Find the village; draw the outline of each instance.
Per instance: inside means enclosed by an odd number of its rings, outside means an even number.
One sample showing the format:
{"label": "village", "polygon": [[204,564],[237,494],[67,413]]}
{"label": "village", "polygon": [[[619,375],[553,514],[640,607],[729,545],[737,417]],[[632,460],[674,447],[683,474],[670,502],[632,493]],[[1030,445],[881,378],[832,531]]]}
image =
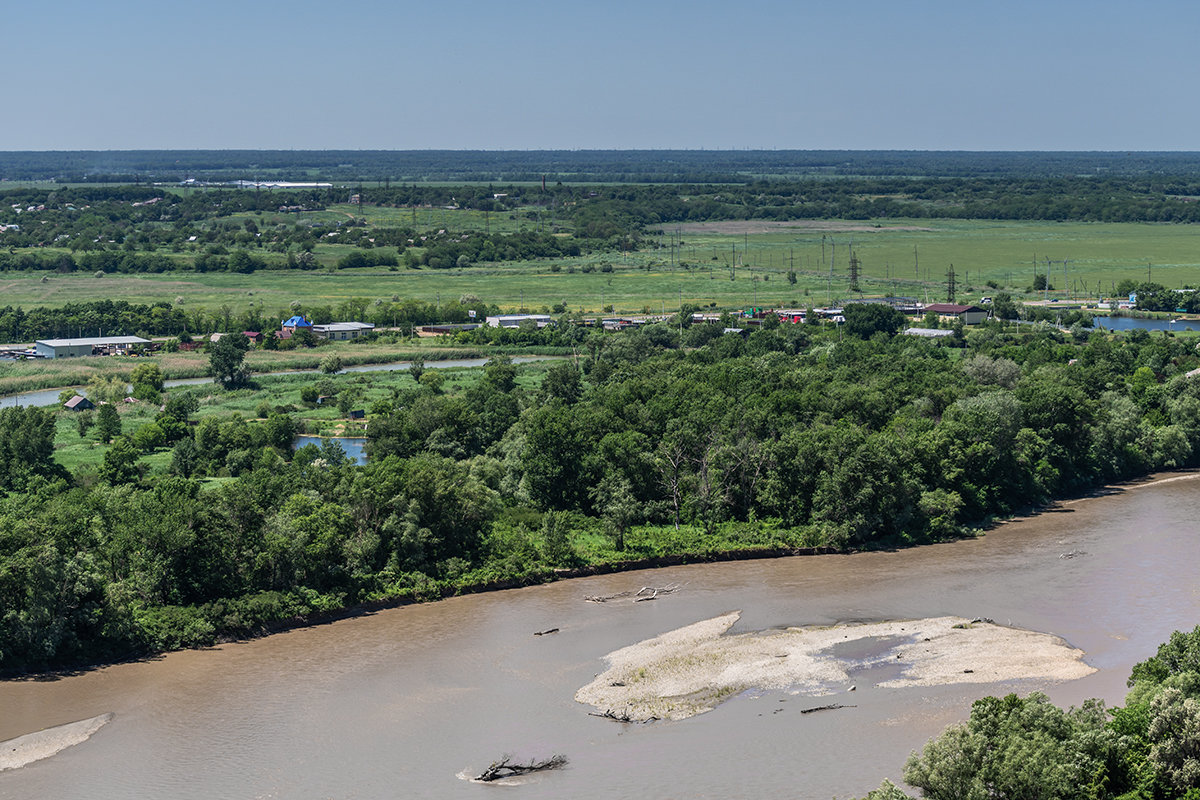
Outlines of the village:
{"label": "village", "polygon": [[[149,356],[163,349],[169,337],[149,339],[133,335],[99,335],[92,337],[38,339],[31,345],[0,345],[0,359],[56,359],[97,356]],[[697,311],[691,314],[691,324],[727,324],[722,332],[743,335],[771,318],[788,324],[821,323],[843,324],[845,319],[843,306],[807,309],[789,308],[753,309],[733,312]],[[924,305],[905,298],[884,298],[860,302],[889,306],[912,318],[927,322],[938,321],[939,327],[913,326],[903,330],[908,335],[935,337],[950,335],[952,330],[940,326],[960,322],[964,325],[978,325],[993,316],[984,305],[941,303]],[[282,321],[277,331],[240,331],[253,347],[263,347],[270,336],[278,342],[299,337],[307,342],[350,341],[372,334],[377,328],[375,324],[356,321],[313,323],[300,314]],[[543,327],[562,323],[549,314],[518,313],[487,316],[483,322],[431,324],[413,327],[412,334],[421,337],[445,336],[486,326],[498,328]],[[618,331],[676,319],[678,315],[642,315],[583,317],[573,320],[575,324]],[[194,350],[203,346],[206,341],[192,340],[178,343],[179,350]],[[206,342],[215,343],[231,333],[219,332],[208,336]]]}

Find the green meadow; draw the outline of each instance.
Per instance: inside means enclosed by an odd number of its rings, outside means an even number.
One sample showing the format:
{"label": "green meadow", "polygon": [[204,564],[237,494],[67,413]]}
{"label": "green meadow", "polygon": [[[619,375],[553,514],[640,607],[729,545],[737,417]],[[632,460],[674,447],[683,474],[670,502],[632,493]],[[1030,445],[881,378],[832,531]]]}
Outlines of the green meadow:
{"label": "green meadow", "polygon": [[[53,306],[100,297],[143,303],[164,300],[213,309],[228,306],[236,312],[255,305],[270,313],[284,312],[294,300],[306,305],[333,305],[350,298],[387,299],[394,297],[444,302],[469,294],[509,310],[546,310],[560,302],[576,313],[598,313],[611,306],[615,312],[671,312],[682,302],[724,308],[824,305],[852,299],[848,268],[852,248],[860,264],[859,288],[863,296],[903,295],[931,301],[945,300],[946,274],[953,264],[961,301],[1004,290],[1023,295],[1038,274],[1050,273],[1050,298],[1089,299],[1111,294],[1122,279],[1151,280],[1172,287],[1200,284],[1200,227],[1174,224],[924,220],[772,222],[738,221],[664,226],[646,239],[638,252],[593,254],[576,258],[482,265],[447,270],[374,268],[336,271],[330,268],[308,272],[263,270],[250,274],[180,272],[160,275],[0,273],[0,305]],[[483,216],[482,212],[418,209],[422,229],[433,223],[455,231],[531,227],[527,212]],[[412,210],[346,206],[320,214],[363,213],[376,225],[401,222]],[[344,245],[318,245],[319,262],[328,266],[354,248]]]}

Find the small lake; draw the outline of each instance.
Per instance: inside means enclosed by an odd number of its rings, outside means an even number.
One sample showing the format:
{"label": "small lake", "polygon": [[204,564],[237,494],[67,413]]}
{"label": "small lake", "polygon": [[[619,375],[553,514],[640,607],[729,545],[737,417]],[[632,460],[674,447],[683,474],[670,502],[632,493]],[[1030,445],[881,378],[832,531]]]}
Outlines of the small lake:
{"label": "small lake", "polygon": [[1136,329],[1141,329],[1149,331],[1200,331],[1200,320],[1148,319],[1142,319],[1123,316],[1099,316],[1093,318],[1093,326],[1097,329],[1104,329],[1114,331],[1126,331]]}
{"label": "small lake", "polygon": [[293,441],[293,450],[297,450],[302,447],[311,444],[321,447],[327,443],[331,443],[340,446],[344,453],[359,466],[367,464],[365,449],[368,439],[364,437],[323,437],[307,435],[300,435]]}

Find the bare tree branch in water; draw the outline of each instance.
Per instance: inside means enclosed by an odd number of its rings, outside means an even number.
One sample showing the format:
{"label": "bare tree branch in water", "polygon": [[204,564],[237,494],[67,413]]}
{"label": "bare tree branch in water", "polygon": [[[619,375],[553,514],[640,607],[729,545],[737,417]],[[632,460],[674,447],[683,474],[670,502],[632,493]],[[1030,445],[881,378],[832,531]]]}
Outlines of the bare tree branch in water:
{"label": "bare tree branch in water", "polygon": [[563,768],[568,762],[567,756],[556,754],[547,759],[543,760],[532,760],[527,763],[514,763],[509,755],[505,755],[499,760],[491,764],[485,771],[474,779],[481,782],[490,782],[535,772]]}

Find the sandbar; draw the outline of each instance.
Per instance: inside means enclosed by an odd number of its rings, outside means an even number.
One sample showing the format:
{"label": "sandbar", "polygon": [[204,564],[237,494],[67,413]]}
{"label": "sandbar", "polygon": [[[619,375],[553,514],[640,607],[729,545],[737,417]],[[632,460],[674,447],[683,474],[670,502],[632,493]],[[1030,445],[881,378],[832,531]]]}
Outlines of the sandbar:
{"label": "sandbar", "polygon": [[1069,681],[1096,672],[1082,660],[1084,653],[1052,635],[958,617],[946,617],[786,629],[733,635],[725,634],[741,616],[737,610],[680,628],[610,653],[605,658],[609,668],[575,694],[576,701],[638,722],[653,719],[683,719],[712,710],[722,701],[750,689],[789,690],[814,697],[847,691],[853,682],[852,671],[887,665],[884,679],[873,685],[883,689],[968,683],[993,683],[1024,680]]}
{"label": "sandbar", "polygon": [[36,761],[50,757],[67,748],[85,741],[114,717],[113,713],[107,713],[98,716],[72,723],[61,725],[0,742],[0,771],[19,768]]}

